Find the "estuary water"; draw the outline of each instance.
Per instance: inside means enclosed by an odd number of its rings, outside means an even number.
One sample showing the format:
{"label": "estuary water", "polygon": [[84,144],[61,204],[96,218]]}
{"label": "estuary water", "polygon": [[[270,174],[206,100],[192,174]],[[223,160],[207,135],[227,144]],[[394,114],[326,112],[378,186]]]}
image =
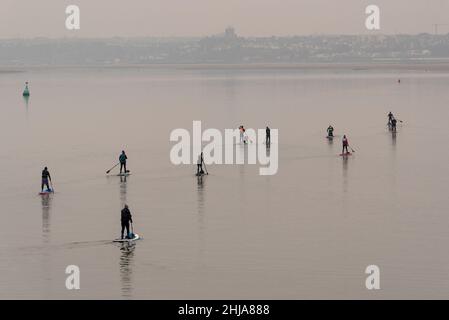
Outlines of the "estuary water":
{"label": "estuary water", "polygon": [[[0,72],[0,159],[1,169],[0,204],[0,299],[331,299],[448,298],[449,288],[449,204],[447,187],[449,183],[449,70],[421,66],[402,68],[360,68],[323,66],[318,68],[193,66],[53,68],[9,68]],[[279,130],[279,142],[272,145],[279,153],[279,169],[276,175],[260,176],[258,164],[230,165],[207,165],[209,174],[200,179],[194,176],[195,165],[172,165],[169,155],[173,144],[169,139],[172,129],[185,128],[191,132],[193,120],[201,120],[203,129],[215,128],[221,131],[243,125],[248,128],[263,129],[267,126]],[[120,209],[127,203],[133,214],[134,230],[144,238],[133,245],[114,244],[110,241],[120,235]],[[116,163],[121,150],[126,150],[131,174],[127,179],[104,173]],[[39,197],[41,171],[45,165],[51,172],[56,194]],[[80,267],[80,290],[67,290],[65,269],[69,264]],[[380,290],[367,290],[365,268],[376,264],[380,269]],[[340,158],[342,134],[347,135],[354,152],[352,156]],[[402,120],[394,134],[385,127],[389,110]],[[328,125],[333,124],[336,136],[332,142],[325,138]],[[21,94],[25,81],[29,81],[31,96],[25,100]],[[237,149],[266,147],[256,142],[247,146],[236,145]]]}

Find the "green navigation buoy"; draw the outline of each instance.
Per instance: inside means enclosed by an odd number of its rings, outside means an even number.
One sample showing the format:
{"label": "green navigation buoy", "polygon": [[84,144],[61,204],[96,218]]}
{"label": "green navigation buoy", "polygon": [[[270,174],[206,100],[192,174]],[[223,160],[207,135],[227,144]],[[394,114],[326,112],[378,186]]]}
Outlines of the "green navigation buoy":
{"label": "green navigation buoy", "polygon": [[23,92],[23,96],[26,97],[30,96],[30,94],[28,86],[28,82],[26,82],[25,88]]}

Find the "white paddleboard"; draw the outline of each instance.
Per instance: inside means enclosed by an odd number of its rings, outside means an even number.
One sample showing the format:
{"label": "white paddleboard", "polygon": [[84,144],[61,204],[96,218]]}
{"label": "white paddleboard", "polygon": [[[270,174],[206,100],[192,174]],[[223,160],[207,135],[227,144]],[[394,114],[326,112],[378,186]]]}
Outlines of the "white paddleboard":
{"label": "white paddleboard", "polygon": [[134,238],[130,239],[116,239],[112,241],[115,242],[122,242],[120,243],[127,242],[132,242],[140,239],[140,236],[138,234],[134,234]]}

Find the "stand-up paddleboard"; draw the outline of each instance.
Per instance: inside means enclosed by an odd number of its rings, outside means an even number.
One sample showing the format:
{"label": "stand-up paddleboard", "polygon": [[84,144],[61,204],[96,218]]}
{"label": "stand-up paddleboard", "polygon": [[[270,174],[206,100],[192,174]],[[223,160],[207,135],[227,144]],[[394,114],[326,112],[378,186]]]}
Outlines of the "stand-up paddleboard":
{"label": "stand-up paddleboard", "polygon": [[332,138],[333,140],[334,136],[326,136],[326,138],[331,140]]}
{"label": "stand-up paddleboard", "polygon": [[349,152],[347,153],[340,154],[340,156],[344,156],[342,157],[346,156],[350,156],[353,154]]}
{"label": "stand-up paddleboard", "polygon": [[113,240],[113,242],[124,243],[136,241],[140,239],[140,236],[137,234],[133,234],[133,238],[131,239],[117,239]]}
{"label": "stand-up paddleboard", "polygon": [[122,173],[117,174],[117,176],[123,177],[127,177],[127,176],[131,175],[130,171],[126,171],[128,172]]}
{"label": "stand-up paddleboard", "polygon": [[38,195],[47,195],[52,194],[55,192],[52,190],[46,190],[38,193],[40,194]]}

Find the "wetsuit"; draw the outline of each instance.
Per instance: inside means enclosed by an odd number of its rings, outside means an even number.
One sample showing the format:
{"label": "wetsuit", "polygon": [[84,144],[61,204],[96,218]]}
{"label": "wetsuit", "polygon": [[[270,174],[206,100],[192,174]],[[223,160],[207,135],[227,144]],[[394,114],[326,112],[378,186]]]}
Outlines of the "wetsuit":
{"label": "wetsuit", "polygon": [[342,150],[342,154],[345,154],[345,150],[347,155],[349,153],[348,148],[349,145],[348,140],[347,138],[343,138],[342,143],[343,147]]}
{"label": "wetsuit", "polygon": [[392,130],[395,131],[396,131],[396,128],[397,120],[393,118],[391,122]]}
{"label": "wetsuit", "polygon": [[271,143],[271,134],[270,129],[268,126],[266,129],[266,145],[270,145]]}
{"label": "wetsuit", "polygon": [[330,127],[328,127],[327,131],[328,133],[328,137],[333,137],[333,133],[334,129],[331,125]]}
{"label": "wetsuit", "polygon": [[247,137],[246,131],[243,127],[242,129],[243,139],[244,144],[247,144],[248,140],[248,135]]}
{"label": "wetsuit", "polygon": [[244,140],[244,127],[242,126],[239,127],[240,135],[240,142],[243,142]]}
{"label": "wetsuit", "polygon": [[131,222],[132,224],[132,216],[130,211],[128,208],[124,208],[121,212],[121,239],[125,238],[124,237],[124,232],[126,228],[126,238],[129,238],[130,231],[130,227],[129,223]]}
{"label": "wetsuit", "polygon": [[393,114],[390,112],[388,115],[388,122],[391,126],[392,122],[392,121],[394,118]]}
{"label": "wetsuit", "polygon": [[47,189],[47,190],[51,190],[49,184],[49,180],[51,180],[51,177],[49,171],[46,169],[45,168],[42,172],[42,177],[41,190],[43,193],[44,187],[45,185]]}
{"label": "wetsuit", "polygon": [[127,171],[126,164],[127,161],[127,157],[125,153],[122,153],[119,158],[120,166],[120,174],[122,173],[122,169],[124,169],[124,172],[126,175]]}
{"label": "wetsuit", "polygon": [[197,165],[197,175],[203,174],[204,172],[202,168],[202,164],[204,161],[202,155],[200,155],[198,156]]}

